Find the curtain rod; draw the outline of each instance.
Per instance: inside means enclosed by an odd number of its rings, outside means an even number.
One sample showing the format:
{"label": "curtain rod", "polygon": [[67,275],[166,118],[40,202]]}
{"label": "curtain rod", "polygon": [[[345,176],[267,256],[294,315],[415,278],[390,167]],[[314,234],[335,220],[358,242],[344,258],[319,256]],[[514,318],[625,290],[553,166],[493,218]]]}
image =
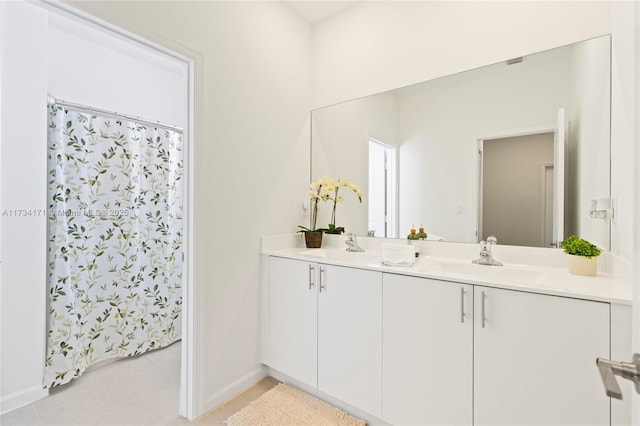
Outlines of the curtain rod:
{"label": "curtain rod", "polygon": [[58,99],[49,94],[47,101],[48,106],[57,105],[77,110],[84,110],[114,117],[115,118],[121,118],[146,124],[156,127],[161,127],[176,131],[183,134],[183,129],[177,126],[163,123],[139,117],[102,109],[90,106],[75,103]]}

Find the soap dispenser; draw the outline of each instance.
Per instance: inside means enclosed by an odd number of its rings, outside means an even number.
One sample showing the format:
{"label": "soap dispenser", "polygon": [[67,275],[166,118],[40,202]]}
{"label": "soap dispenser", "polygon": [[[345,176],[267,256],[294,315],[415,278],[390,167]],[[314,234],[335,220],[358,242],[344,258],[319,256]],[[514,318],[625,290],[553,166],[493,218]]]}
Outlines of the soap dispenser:
{"label": "soap dispenser", "polygon": [[412,224],[412,228],[410,230],[410,234],[407,235],[408,244],[413,245],[415,250],[415,256],[418,257],[420,252],[420,248],[419,239],[420,238],[416,232],[415,225]]}
{"label": "soap dispenser", "polygon": [[422,224],[421,223],[419,230],[417,234],[419,239],[424,240],[426,240],[428,236],[427,233],[424,232],[424,228]]}

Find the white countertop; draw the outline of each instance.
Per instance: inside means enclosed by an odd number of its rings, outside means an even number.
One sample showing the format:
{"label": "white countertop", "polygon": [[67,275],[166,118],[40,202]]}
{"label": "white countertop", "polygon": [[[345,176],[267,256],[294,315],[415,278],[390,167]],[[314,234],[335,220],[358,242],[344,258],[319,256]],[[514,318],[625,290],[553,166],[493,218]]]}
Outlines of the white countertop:
{"label": "white countertop", "polygon": [[309,249],[301,247],[270,249],[264,249],[261,254],[341,266],[455,282],[582,299],[628,305],[632,304],[632,289],[630,280],[612,276],[599,272],[595,278],[569,274],[566,267],[506,263],[502,266],[486,266],[474,264],[468,259],[435,256],[431,254],[421,253],[412,267],[395,267],[382,265],[379,251],[369,248],[363,253],[346,252],[343,247],[330,246],[319,249]]}

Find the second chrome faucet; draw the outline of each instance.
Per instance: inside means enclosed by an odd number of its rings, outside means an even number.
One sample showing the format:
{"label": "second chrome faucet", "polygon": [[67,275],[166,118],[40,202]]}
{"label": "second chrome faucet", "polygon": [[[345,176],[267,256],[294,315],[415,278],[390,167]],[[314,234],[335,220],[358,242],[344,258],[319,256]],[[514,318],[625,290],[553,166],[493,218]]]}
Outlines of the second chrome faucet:
{"label": "second chrome faucet", "polygon": [[358,244],[355,233],[348,233],[347,236],[347,240],[344,242],[347,246],[346,251],[353,252],[364,252],[365,250],[361,248]]}
{"label": "second chrome faucet", "polygon": [[494,235],[487,237],[486,243],[485,241],[480,241],[480,251],[479,258],[472,261],[472,263],[483,265],[492,266],[503,266],[503,264],[492,257],[491,247],[497,243],[497,239]]}

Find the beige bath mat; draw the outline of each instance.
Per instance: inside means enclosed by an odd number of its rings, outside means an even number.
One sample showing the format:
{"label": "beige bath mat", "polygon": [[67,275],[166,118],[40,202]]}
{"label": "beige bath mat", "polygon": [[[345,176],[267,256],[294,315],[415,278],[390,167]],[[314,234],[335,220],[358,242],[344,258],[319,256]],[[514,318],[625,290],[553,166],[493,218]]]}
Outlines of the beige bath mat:
{"label": "beige bath mat", "polygon": [[230,417],[224,422],[229,426],[245,426],[249,425],[272,426],[285,426],[289,425],[296,426],[310,425],[357,426],[366,426],[365,422],[346,413],[288,385],[281,383],[265,393],[259,398]]}

